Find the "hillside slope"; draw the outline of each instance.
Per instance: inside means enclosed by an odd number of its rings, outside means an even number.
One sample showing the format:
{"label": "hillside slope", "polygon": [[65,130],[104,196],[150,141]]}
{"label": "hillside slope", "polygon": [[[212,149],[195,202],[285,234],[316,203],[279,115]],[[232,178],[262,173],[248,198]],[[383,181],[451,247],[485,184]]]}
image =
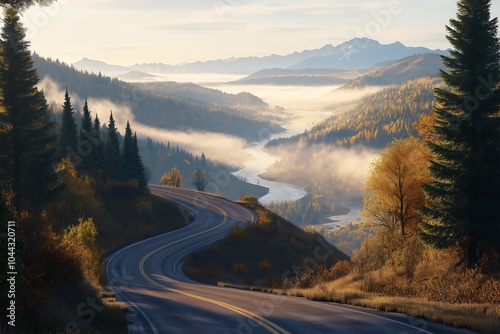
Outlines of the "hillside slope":
{"label": "hillside slope", "polygon": [[427,54],[411,56],[400,60],[375,72],[358,78],[343,87],[344,89],[361,88],[369,86],[377,86],[396,85],[420,77],[437,75],[440,69],[443,68],[443,63],[439,54],[428,53]]}
{"label": "hillside slope", "polygon": [[255,199],[246,197],[242,204],[255,211],[258,215],[257,223],[249,223],[244,227],[235,226],[230,232],[229,236],[214,246],[199,251],[191,255],[187,260],[183,269],[190,278],[212,283],[222,282],[234,284],[252,285],[274,287],[279,286],[285,278],[292,280],[299,271],[322,264],[328,267],[341,260],[349,260],[348,256],[329,243],[319,234],[308,233],[258,204]]}
{"label": "hillside slope", "polygon": [[405,138],[415,133],[413,126],[419,116],[429,112],[433,106],[434,96],[433,89],[442,82],[438,77],[425,77],[412,80],[392,88],[385,89],[365,99],[349,112],[333,116],[301,135],[286,139],[278,139],[270,142],[267,147],[274,147],[286,144],[295,144],[300,143],[305,145],[318,144],[324,144],[338,146],[347,146],[362,145],[374,148],[383,148],[395,138]]}

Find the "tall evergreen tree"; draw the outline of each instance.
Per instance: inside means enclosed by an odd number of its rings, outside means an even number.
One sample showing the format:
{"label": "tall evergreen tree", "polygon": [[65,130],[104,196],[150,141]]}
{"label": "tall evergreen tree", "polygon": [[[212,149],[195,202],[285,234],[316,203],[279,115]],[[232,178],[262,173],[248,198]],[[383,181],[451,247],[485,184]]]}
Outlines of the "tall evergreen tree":
{"label": "tall evergreen tree", "polygon": [[4,11],[3,25],[0,42],[0,182],[2,189],[11,189],[15,192],[14,205],[17,210],[24,209],[23,202],[38,206],[52,200],[54,194],[57,177],[51,163],[55,162],[55,142],[56,138],[53,134],[54,125],[50,120],[47,103],[43,94],[36,89],[39,79],[29,48],[29,44],[25,39],[25,31],[21,24],[18,11],[11,7],[6,7]]}
{"label": "tall evergreen tree", "polygon": [[429,203],[422,211],[425,221],[422,225],[421,238],[428,244],[436,248],[459,247],[463,252],[463,259],[469,267],[476,265],[482,253],[499,247],[500,233],[500,197],[498,193],[500,185],[500,44],[497,34],[498,21],[490,16],[491,0],[459,0],[457,19],[452,19],[447,27],[448,39],[453,47],[449,57],[442,57],[447,71],[441,71],[441,75],[448,88],[435,90],[435,95],[438,105],[435,110],[436,120],[434,128],[435,142],[429,144],[433,155],[433,160],[430,167],[431,183],[423,186]]}
{"label": "tall evergreen tree", "polygon": [[71,99],[68,92],[68,89],[66,88],[62,114],[61,119],[61,124],[59,136],[59,151],[61,156],[65,156],[74,152],[76,152],[78,143],[77,134],[77,128],[73,114],[74,110],[71,103]]}
{"label": "tall evergreen tree", "polygon": [[138,143],[137,139],[137,135],[138,134],[134,133],[133,140],[133,179],[137,180],[140,188],[143,189],[147,186],[148,180],[146,174],[146,169],[144,165],[143,164],[139,151]]}
{"label": "tall evergreen tree", "polygon": [[85,99],[83,110],[83,116],[81,121],[81,125],[79,135],[79,148],[83,149],[82,156],[83,163],[86,168],[91,167],[92,163],[92,153],[95,149],[97,144],[93,136],[93,126],[91,117],[91,113],[88,106],[87,99]]}
{"label": "tall evergreen tree", "polygon": [[105,147],[104,142],[102,138],[101,131],[101,123],[96,113],[94,121],[93,128],[93,134],[95,146],[91,156],[92,163],[92,167],[96,170],[105,173],[106,166],[105,163]]}
{"label": "tall evergreen tree", "polygon": [[132,132],[129,121],[127,122],[125,130],[120,158],[119,168],[118,179],[124,181],[132,180],[134,176],[134,141]]}
{"label": "tall evergreen tree", "polygon": [[118,179],[123,181],[136,180],[141,189],[145,188],[147,184],[145,169],[140,156],[136,133],[132,134],[132,130],[129,122],[127,121],[120,159]]}
{"label": "tall evergreen tree", "polygon": [[0,0],[0,6],[3,7],[13,7],[19,10],[21,9],[25,9],[35,4],[42,5],[40,6],[45,6],[50,4],[55,1],[53,0]]}
{"label": "tall evergreen tree", "polygon": [[119,146],[118,135],[115,123],[112,112],[111,112],[107,129],[107,134],[105,148],[105,155],[106,175],[111,178],[116,179],[118,175],[120,156],[120,150]]}

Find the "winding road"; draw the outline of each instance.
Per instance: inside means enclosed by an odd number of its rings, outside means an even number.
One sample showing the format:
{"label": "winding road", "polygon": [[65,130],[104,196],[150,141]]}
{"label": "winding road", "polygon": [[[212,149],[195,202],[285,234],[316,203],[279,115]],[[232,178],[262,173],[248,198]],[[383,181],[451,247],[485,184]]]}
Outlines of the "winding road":
{"label": "winding road", "polygon": [[181,229],[157,236],[120,249],[109,257],[107,267],[108,282],[116,293],[118,299],[129,304],[128,320],[130,333],[235,333],[242,334],[265,333],[391,333],[405,334],[416,333],[472,333],[471,331],[454,328],[397,313],[388,313],[340,304],[317,302],[299,298],[224,288],[198,283],[185,276],[181,269],[183,261],[190,253],[225,237],[231,226],[255,219],[254,213],[242,206],[221,198],[187,190],[155,186],[150,186],[151,192],[185,207],[196,217],[193,223]]}

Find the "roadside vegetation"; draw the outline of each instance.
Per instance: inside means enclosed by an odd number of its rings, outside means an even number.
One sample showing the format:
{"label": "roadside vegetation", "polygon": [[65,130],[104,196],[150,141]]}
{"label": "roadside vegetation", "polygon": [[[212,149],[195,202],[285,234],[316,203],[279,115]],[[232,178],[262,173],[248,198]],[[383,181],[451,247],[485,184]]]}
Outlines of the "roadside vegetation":
{"label": "roadside vegetation", "polygon": [[190,277],[197,280],[216,284],[221,282],[238,285],[274,287],[281,287],[283,280],[291,280],[296,278],[300,273],[320,266],[329,267],[342,260],[346,261],[350,258],[330,244],[319,234],[306,232],[260,205],[255,197],[243,197],[239,203],[253,210],[258,216],[257,222],[247,222],[244,226],[236,225],[232,227],[227,237],[216,245],[194,253],[185,261],[184,272]]}

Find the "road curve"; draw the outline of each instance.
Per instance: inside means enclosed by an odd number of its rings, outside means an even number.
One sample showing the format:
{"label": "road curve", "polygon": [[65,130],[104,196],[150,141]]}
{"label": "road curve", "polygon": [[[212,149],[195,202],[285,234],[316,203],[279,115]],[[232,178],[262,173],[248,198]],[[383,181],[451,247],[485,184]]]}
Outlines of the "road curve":
{"label": "road curve", "polygon": [[194,222],[181,229],[157,236],[120,249],[108,258],[107,269],[108,281],[120,300],[129,303],[128,321],[130,333],[236,333],[240,334],[269,333],[394,333],[402,334],[419,333],[473,333],[467,330],[457,329],[396,313],[388,313],[333,303],[314,302],[299,298],[215,287],[192,281],[183,274],[181,266],[187,255],[226,236],[230,226],[255,219],[254,214],[244,207],[224,199],[187,190],[155,186],[149,186],[152,193],[173,201],[186,208],[196,216]]}

